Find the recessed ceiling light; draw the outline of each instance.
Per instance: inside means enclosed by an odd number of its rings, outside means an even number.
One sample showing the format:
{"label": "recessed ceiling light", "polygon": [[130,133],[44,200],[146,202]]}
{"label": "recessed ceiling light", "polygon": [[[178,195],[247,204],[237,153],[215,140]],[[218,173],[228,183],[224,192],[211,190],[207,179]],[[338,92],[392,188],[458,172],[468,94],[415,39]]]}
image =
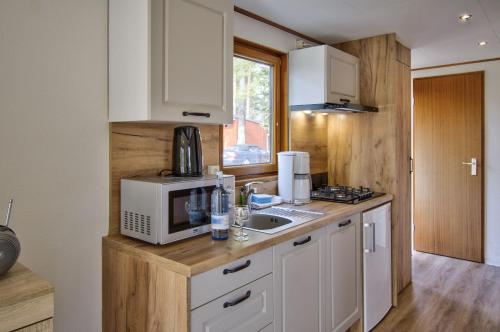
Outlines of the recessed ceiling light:
{"label": "recessed ceiling light", "polygon": [[469,14],[466,13],[461,15],[457,18],[462,22],[467,22],[471,19],[472,15],[470,14]]}
{"label": "recessed ceiling light", "polygon": [[486,41],[480,41],[479,43],[478,41],[478,46],[482,46],[480,47],[485,46],[489,43]]}

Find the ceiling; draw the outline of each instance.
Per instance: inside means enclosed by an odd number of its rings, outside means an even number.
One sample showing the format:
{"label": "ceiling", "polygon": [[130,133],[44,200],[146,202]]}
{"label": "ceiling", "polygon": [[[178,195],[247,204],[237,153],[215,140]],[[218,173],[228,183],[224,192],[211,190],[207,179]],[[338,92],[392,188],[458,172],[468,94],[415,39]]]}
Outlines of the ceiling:
{"label": "ceiling", "polygon": [[[500,57],[500,0],[306,0],[235,0],[235,5],[270,20],[329,44],[344,41],[353,40],[376,35],[395,32],[399,41],[406,46],[412,49],[412,69],[430,66]],[[469,22],[463,23],[458,20],[458,16],[467,12],[473,16]],[[485,47],[479,47],[477,43],[483,40],[489,41]]]}

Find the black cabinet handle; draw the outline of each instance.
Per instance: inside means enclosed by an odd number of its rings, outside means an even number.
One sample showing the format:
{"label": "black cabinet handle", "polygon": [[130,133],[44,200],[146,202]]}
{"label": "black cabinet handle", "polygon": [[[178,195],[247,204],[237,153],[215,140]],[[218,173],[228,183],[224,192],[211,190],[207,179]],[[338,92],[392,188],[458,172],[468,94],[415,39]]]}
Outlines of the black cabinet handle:
{"label": "black cabinet handle", "polygon": [[297,241],[293,242],[293,245],[296,246],[302,245],[307,243],[311,241],[311,236],[308,236],[307,238],[301,241]]}
{"label": "black cabinet handle", "polygon": [[250,297],[251,296],[251,292],[249,289],[244,296],[234,301],[230,302],[228,301],[223,304],[224,309],[225,308],[229,307],[234,306],[244,301]]}
{"label": "black cabinet handle", "polygon": [[339,227],[343,227],[347,226],[351,224],[351,220],[350,219],[344,222],[339,223],[338,227],[339,225]]}
{"label": "black cabinet handle", "polygon": [[185,116],[192,116],[205,117],[210,118],[210,113],[191,112],[183,111],[182,115]]}
{"label": "black cabinet handle", "polygon": [[340,99],[341,102],[349,103],[350,101],[350,99]]}
{"label": "black cabinet handle", "polygon": [[251,264],[251,260],[247,260],[244,264],[234,268],[230,269],[225,269],[223,270],[223,274],[225,275],[229,273],[234,273],[244,269],[250,266]]}

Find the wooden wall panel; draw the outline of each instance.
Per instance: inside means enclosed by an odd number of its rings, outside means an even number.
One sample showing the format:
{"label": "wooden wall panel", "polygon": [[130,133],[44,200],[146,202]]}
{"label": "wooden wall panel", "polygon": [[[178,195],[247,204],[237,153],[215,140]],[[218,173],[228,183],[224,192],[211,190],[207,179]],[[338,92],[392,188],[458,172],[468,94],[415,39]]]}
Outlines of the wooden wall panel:
{"label": "wooden wall panel", "polygon": [[328,158],[327,151],[327,142],[328,138],[327,133],[327,116],[317,113],[313,115],[308,115],[302,112],[291,112],[290,119],[290,150],[302,151],[309,152],[310,156],[310,163],[311,173],[319,173],[327,171],[327,162]]}
{"label": "wooden wall panel", "polygon": [[[410,50],[397,42],[395,33],[338,44],[336,47],[360,58],[360,99],[362,104],[377,106],[380,111],[375,114],[351,114],[345,115],[333,114],[328,117],[328,166],[330,182],[369,186],[375,190],[392,193],[395,197],[393,202],[392,217],[392,228],[393,288],[399,293],[411,280],[411,234],[409,157],[410,153],[410,69],[408,65],[411,61]],[[394,303],[398,300],[394,292]]]}
{"label": "wooden wall panel", "polygon": [[411,193],[411,176],[410,172],[411,164],[411,91],[411,69],[408,65],[401,63],[397,63],[396,106],[398,117],[396,123],[398,122],[396,136],[398,137],[397,144],[397,152],[398,160],[396,189],[398,194],[396,198],[397,216],[400,221],[398,227],[399,251],[396,256],[398,269],[397,280],[398,290],[401,290],[411,282],[412,268],[412,233],[411,202],[412,198]]}
{"label": "wooden wall panel", "polygon": [[397,42],[397,61],[409,67],[411,67],[411,50],[403,45],[401,43]]}
{"label": "wooden wall panel", "polygon": [[[108,234],[119,234],[120,202],[120,179],[126,177],[157,175],[160,170],[165,169],[172,170],[172,153],[174,128],[181,125],[177,124],[154,124],[132,123],[112,123],[110,127],[110,182],[111,204]],[[198,125],[201,135],[205,170],[208,165],[219,165],[219,125]]]}

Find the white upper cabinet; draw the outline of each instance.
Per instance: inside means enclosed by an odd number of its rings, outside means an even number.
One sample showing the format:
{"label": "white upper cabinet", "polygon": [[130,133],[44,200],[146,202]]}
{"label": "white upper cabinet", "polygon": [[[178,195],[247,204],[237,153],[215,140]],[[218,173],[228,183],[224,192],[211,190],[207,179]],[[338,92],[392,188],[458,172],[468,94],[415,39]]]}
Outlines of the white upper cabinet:
{"label": "white upper cabinet", "polygon": [[289,101],[290,105],[306,105],[330,103],[346,103],[359,104],[359,59],[349,54],[327,45],[322,45],[291,51],[289,54]]}
{"label": "white upper cabinet", "polygon": [[327,102],[334,103],[342,103],[346,102],[355,104],[359,104],[359,59],[349,54],[329,46],[325,46],[327,58],[327,91]]}
{"label": "white upper cabinet", "polygon": [[232,69],[233,47],[233,1],[229,0],[109,0],[109,121],[155,121],[209,123],[219,124],[232,122]]}

